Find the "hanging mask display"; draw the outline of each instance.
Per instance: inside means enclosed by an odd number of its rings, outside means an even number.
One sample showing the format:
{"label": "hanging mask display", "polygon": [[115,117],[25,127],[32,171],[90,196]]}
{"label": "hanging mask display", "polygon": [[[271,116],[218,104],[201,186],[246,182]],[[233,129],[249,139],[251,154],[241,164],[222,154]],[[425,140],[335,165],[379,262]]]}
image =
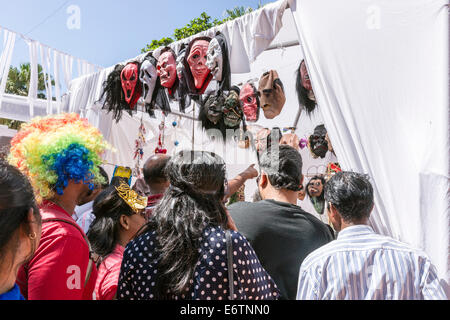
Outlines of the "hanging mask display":
{"label": "hanging mask display", "polygon": [[176,87],[178,78],[177,77],[176,62],[176,58],[175,54],[172,49],[167,47],[162,50],[157,63],[157,72],[162,86],[168,89],[170,96],[173,96],[173,92]]}
{"label": "hanging mask display", "polygon": [[219,90],[230,90],[230,82],[231,76],[229,59],[228,54],[228,47],[226,39],[222,33],[218,32],[214,38],[210,41],[207,52],[206,67],[210,69],[214,79],[219,83]]}
{"label": "hanging mask display", "polygon": [[137,62],[133,62],[127,64],[123,69],[121,73],[121,77],[122,87],[125,97],[125,101],[127,102],[131,109],[133,109],[141,95],[141,86],[138,80],[139,70],[139,65]]}
{"label": "hanging mask display", "polygon": [[[141,67],[139,78],[142,84],[143,88],[143,94],[142,94],[145,104],[150,104],[152,100],[153,94],[157,81],[157,71],[155,65],[155,60],[152,56],[148,57],[142,62]],[[153,58],[153,64],[151,61]]]}
{"label": "hanging mask display", "polygon": [[223,112],[223,118],[225,126],[229,128],[235,129],[239,127],[243,117],[243,113],[240,104],[239,95],[240,91],[238,87],[234,86],[229,92],[225,101],[222,112]]}
{"label": "hanging mask display", "polygon": [[223,115],[222,110],[225,103],[226,96],[223,92],[219,91],[217,92],[213,92],[207,95],[202,99],[199,114],[199,119],[201,123],[202,128],[206,131],[210,129],[217,129],[224,133],[225,127],[223,121]]}
{"label": "hanging mask display", "polygon": [[143,89],[143,94],[145,105],[145,110],[151,117],[155,118],[155,114],[154,112],[155,108],[159,108],[163,113],[166,117],[171,111],[170,106],[168,99],[160,82],[160,80],[157,74],[157,60],[153,57],[152,53],[148,53],[141,65],[141,70],[139,79],[142,83]]}
{"label": "hanging mask display", "polygon": [[274,70],[270,70],[269,72],[265,72],[261,77],[259,81],[259,86],[258,90],[260,98],[260,102],[264,113],[264,116],[268,119],[272,119],[279,115],[281,112],[285,103],[286,99],[284,92],[283,84],[279,78],[277,72]]}
{"label": "hanging mask display", "polygon": [[113,118],[117,122],[121,119],[123,110],[127,112],[131,115],[132,113],[132,109],[125,99],[125,95],[122,86],[121,74],[125,66],[121,64],[117,64],[112,72],[108,76],[106,80],[103,84],[103,91],[100,100],[101,100],[105,97],[102,108],[108,112],[113,112]]}
{"label": "hanging mask display", "polygon": [[312,204],[314,208],[318,214],[323,214],[325,205],[324,190],[326,182],[325,178],[321,175],[316,175],[311,178],[306,186],[306,192],[309,197]]}
{"label": "hanging mask display", "polygon": [[316,105],[316,101],[307,69],[306,64],[304,60],[302,60],[298,69],[297,68],[296,81],[296,89],[298,100],[300,105],[304,107],[306,111],[309,116],[315,109]]}
{"label": "hanging mask display", "polygon": [[328,144],[325,137],[326,137],[327,132],[323,124],[318,126],[314,129],[314,134],[309,137],[308,142],[309,147],[312,154],[313,158],[324,158],[326,154],[328,151]]}
{"label": "hanging mask display", "polygon": [[206,65],[207,52],[211,38],[207,37],[199,37],[191,41],[186,50],[184,61],[185,74],[187,86],[189,90],[189,94],[195,95],[199,95],[204,93],[212,78],[211,72]]}
{"label": "hanging mask display", "polygon": [[248,82],[248,83],[244,84],[240,92],[239,98],[241,103],[242,109],[245,116],[246,121],[251,122],[257,122],[259,118],[260,108],[260,104],[258,92],[253,84]]}
{"label": "hanging mask display", "polygon": [[327,180],[328,180],[335,174],[342,171],[342,170],[338,162],[333,163],[331,162],[327,165],[326,172],[327,176]]}

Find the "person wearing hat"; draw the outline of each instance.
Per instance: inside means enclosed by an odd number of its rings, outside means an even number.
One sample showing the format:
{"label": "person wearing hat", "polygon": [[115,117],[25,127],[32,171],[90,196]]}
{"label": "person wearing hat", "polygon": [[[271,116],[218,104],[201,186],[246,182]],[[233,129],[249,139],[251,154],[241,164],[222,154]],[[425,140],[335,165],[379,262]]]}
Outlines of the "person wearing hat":
{"label": "person wearing hat", "polygon": [[120,270],[124,251],[127,244],[133,239],[140,229],[147,222],[145,211],[147,204],[147,197],[139,196],[133,189],[132,191],[127,183],[122,182],[119,186],[111,186],[101,192],[94,202],[93,208],[93,212],[96,217],[89,230],[88,237],[92,245],[93,251],[98,255],[100,259],[97,263],[98,267],[98,275],[94,291],[96,300],[111,300],[115,299]]}

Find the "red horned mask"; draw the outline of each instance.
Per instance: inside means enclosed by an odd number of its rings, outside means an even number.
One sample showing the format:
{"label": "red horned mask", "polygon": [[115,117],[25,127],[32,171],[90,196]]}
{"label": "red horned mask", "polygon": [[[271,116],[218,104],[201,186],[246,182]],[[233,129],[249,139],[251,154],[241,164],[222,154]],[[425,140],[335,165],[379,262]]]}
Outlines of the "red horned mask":
{"label": "red horned mask", "polygon": [[125,95],[125,99],[127,103],[131,106],[131,103],[133,99],[137,84],[138,78],[138,65],[135,63],[128,63],[124,68],[121,73],[121,81],[123,90]]}

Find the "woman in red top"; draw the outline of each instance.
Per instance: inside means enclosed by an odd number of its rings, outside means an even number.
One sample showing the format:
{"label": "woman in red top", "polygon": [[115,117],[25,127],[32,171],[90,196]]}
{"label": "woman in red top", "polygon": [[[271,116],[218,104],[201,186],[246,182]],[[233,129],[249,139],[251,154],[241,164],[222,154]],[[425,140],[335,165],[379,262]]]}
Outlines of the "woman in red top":
{"label": "woman in red top", "polygon": [[90,227],[88,233],[88,237],[94,252],[100,257],[100,261],[98,265],[98,275],[94,292],[96,300],[111,300],[115,299],[121,265],[124,249],[128,242],[132,240],[141,227],[146,223],[145,214],[145,208],[147,204],[147,197],[139,197],[137,193],[129,188],[128,184],[123,183],[118,186],[111,186],[101,192],[94,202],[93,208],[93,212],[96,217]]}

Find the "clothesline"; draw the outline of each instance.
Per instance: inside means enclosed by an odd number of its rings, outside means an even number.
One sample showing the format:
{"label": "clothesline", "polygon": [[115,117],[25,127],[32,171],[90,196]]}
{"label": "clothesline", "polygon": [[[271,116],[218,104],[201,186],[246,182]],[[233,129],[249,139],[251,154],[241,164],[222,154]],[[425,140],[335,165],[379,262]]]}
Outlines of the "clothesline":
{"label": "clothesline", "polygon": [[77,58],[69,54],[62,51],[56,49],[39,41],[32,39],[21,33],[10,29],[1,25],[0,24],[0,29],[3,29],[16,34],[17,35],[18,35],[24,40],[30,42],[32,41],[40,43],[41,45],[50,49],[61,54],[65,55],[70,56],[78,60],[87,62],[93,66],[99,69],[101,69],[105,68],[91,63],[86,60]]}

